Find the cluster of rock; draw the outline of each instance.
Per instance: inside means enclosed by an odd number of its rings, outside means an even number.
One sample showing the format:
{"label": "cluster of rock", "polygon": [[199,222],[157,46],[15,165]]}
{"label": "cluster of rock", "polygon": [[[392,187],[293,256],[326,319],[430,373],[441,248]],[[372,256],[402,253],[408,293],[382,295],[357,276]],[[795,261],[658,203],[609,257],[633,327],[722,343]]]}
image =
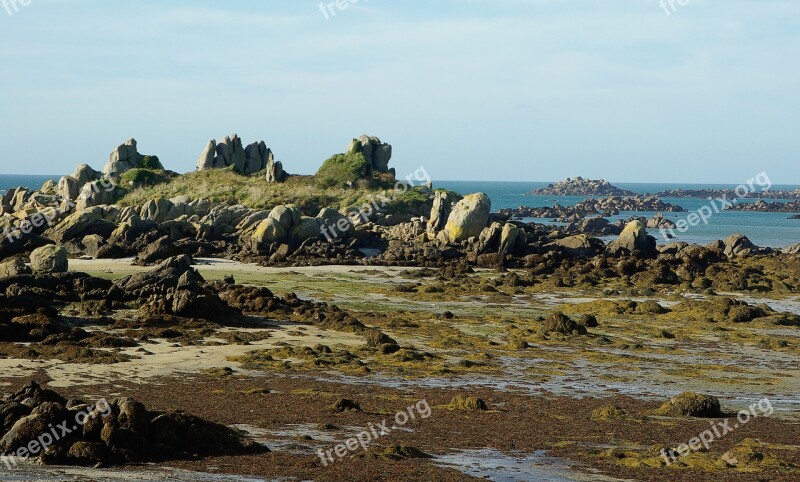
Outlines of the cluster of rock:
{"label": "cluster of rock", "polygon": [[573,206],[563,206],[557,203],[551,207],[526,207],[510,208],[499,210],[501,214],[517,219],[530,218],[551,218],[561,222],[574,222],[586,217],[599,215],[604,216],[610,216],[617,215],[621,212],[686,212],[685,208],[665,202],[655,196],[638,196],[624,197],[613,196],[605,198],[589,198]]}
{"label": "cluster of rock", "polygon": [[139,153],[136,140],[132,138],[127,141],[116,148],[110,155],[108,163],[103,167],[103,174],[113,178],[118,178],[128,171],[142,168],[164,170],[157,156],[146,156]]}
{"label": "cluster of rock", "polygon": [[798,213],[800,213],[800,200],[796,200],[785,202],[778,201],[772,202],[767,202],[761,199],[753,203],[737,203],[727,207],[726,210],[732,210],[756,212]]}
{"label": "cluster of rock", "polygon": [[665,190],[658,193],[656,195],[663,198],[690,198],[707,199],[710,197],[715,199],[723,197],[729,201],[740,197],[745,198],[784,199],[800,199],[800,188],[792,190],[754,190],[748,188],[745,193],[741,188],[738,192],[734,189],[677,189]]}
{"label": "cluster of rock", "polygon": [[[66,399],[54,391],[40,387],[36,382],[31,381],[20,390],[5,397],[0,405],[0,454],[34,456],[43,464],[94,465],[115,465],[139,462],[152,462],[195,458],[199,456],[220,456],[249,454],[269,451],[232,429],[185,413],[148,411],[144,405],[130,398],[119,398],[107,402],[102,400],[93,404],[77,399]],[[61,430],[59,438],[49,437],[51,444],[45,448],[32,442],[43,440],[42,434],[49,434],[52,427],[67,425],[69,433],[65,435]]]}
{"label": "cluster of rock", "polygon": [[276,162],[272,151],[263,140],[244,147],[241,139],[236,133],[231,136],[227,136],[218,142],[212,139],[208,143],[198,159],[197,166],[198,171],[227,168],[232,166],[235,171],[242,174],[253,174],[268,169],[267,179],[276,182],[282,181],[285,176],[280,162]]}
{"label": "cluster of rock", "polygon": [[573,179],[569,178],[549,185],[545,188],[536,189],[532,193],[533,195],[556,196],[634,196],[637,194],[630,191],[621,189],[612,185],[607,181],[602,179],[598,180],[585,179],[581,177]]}
{"label": "cluster of rock", "polygon": [[374,172],[395,174],[395,170],[388,167],[392,156],[392,146],[386,143],[382,143],[378,137],[363,135],[358,138],[352,140],[347,149],[347,154],[356,153],[362,153]]}

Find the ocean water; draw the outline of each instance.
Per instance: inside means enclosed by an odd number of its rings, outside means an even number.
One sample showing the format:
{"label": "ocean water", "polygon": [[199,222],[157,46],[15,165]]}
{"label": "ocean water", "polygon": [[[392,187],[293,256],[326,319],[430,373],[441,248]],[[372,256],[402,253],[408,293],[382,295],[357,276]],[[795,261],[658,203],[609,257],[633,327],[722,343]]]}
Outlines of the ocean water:
{"label": "ocean water", "polygon": [[[748,236],[756,245],[768,247],[782,247],[800,243],[800,220],[791,220],[788,213],[766,213],[735,211],[725,211],[711,215],[707,222],[690,227],[684,234],[675,230],[676,241],[704,244],[724,238],[736,232]],[[547,186],[550,182],[494,182],[472,181],[434,181],[434,187],[444,188],[461,193],[484,192],[491,198],[493,210],[523,206],[533,207],[550,206],[557,202],[563,205],[574,205],[585,198],[578,196],[533,196],[528,194],[534,190]],[[639,193],[653,193],[671,189],[713,189],[734,188],[734,185],[690,184],[648,184],[614,183],[618,187]],[[20,186],[39,189],[48,178],[57,181],[61,176],[29,175],[0,175],[0,195],[8,189]],[[692,212],[709,204],[709,200],[689,198],[664,198],[665,202],[680,205]],[[624,212],[609,218],[612,222],[636,215],[650,217],[656,212]],[[665,217],[675,221],[685,218],[690,213],[664,213]],[[657,231],[651,229],[651,234],[655,236],[660,244],[670,243]],[[773,190],[790,190],[798,186],[772,185]],[[552,223],[551,219],[530,219],[537,222]]]}
{"label": "ocean water", "polygon": [[[800,220],[789,219],[790,213],[768,213],[737,211],[722,211],[712,215],[706,224],[701,222],[682,233],[674,229],[675,239],[666,240],[658,230],[649,230],[661,245],[676,241],[701,244],[705,244],[725,238],[734,233],[744,234],[756,245],[776,248],[800,243]],[[552,206],[556,202],[564,206],[576,204],[586,198],[579,196],[534,196],[528,194],[536,189],[546,187],[550,182],[491,182],[469,181],[434,181],[434,187],[443,188],[461,193],[484,192],[491,198],[493,210],[523,206],[530,207]],[[716,189],[735,188],[735,185],[691,184],[652,184],[612,183],[618,187],[642,194],[659,192],[669,189]],[[666,202],[687,208],[688,213],[664,213],[665,217],[676,222],[704,206],[710,206],[708,199],[685,198],[662,198]],[[639,216],[652,217],[657,212],[623,212],[619,215],[608,218],[612,222],[621,219],[625,220],[635,215]],[[793,185],[773,185],[771,190],[790,190],[798,187]],[[553,223],[551,219],[527,219],[541,223]],[[755,202],[751,198],[741,202]]]}

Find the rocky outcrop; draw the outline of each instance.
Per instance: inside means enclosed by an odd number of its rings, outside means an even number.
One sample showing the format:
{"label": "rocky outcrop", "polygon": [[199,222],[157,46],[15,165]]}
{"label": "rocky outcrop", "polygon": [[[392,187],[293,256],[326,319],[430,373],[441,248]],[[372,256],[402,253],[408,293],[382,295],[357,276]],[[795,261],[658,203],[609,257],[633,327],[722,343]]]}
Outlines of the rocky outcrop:
{"label": "rocky outcrop", "polygon": [[607,216],[617,215],[621,212],[635,211],[650,212],[686,212],[685,208],[667,203],[654,196],[636,196],[634,197],[615,197],[587,199],[573,206],[562,206],[557,203],[551,207],[521,207],[514,209],[501,209],[499,213],[516,219],[527,218],[549,218],[564,222],[575,222],[585,217],[598,215]]}
{"label": "rocky outcrop", "polygon": [[282,163],[280,161],[276,161],[272,158],[270,158],[267,163],[266,171],[266,181],[272,183],[277,182],[281,182],[285,181],[288,175],[283,169]]}
{"label": "rocky outcrop", "polygon": [[31,270],[20,258],[16,257],[0,263],[0,278],[7,278],[31,273]]}
{"label": "rocky outcrop", "polygon": [[662,213],[658,213],[657,215],[647,220],[646,227],[652,229],[662,229],[660,228],[669,229],[673,229],[677,226],[674,222],[666,218]]}
{"label": "rocky outcrop", "polygon": [[32,380],[20,390],[7,396],[0,405],[3,422],[0,454],[11,455],[23,447],[35,447],[31,443],[42,439],[42,434],[49,434],[51,428],[82,420],[81,425],[69,426],[70,435],[65,437],[49,437],[50,444],[44,451],[37,442],[38,450],[32,453],[40,463],[51,465],[112,465],[194,458],[198,456],[226,456],[248,454],[269,451],[236,431],[185,413],[148,411],[144,405],[130,398],[125,398],[89,403],[79,400],[67,400],[56,392],[41,387]]}
{"label": "rocky outcrop", "polygon": [[434,235],[444,229],[451,212],[453,204],[461,200],[456,194],[449,191],[435,191],[433,194],[433,204],[428,222],[428,226],[427,231]]}
{"label": "rocky outcrop", "polygon": [[234,171],[243,174],[251,174],[259,172],[272,165],[274,171],[274,157],[272,152],[263,141],[256,142],[244,147],[241,139],[236,133],[231,136],[227,136],[220,141],[210,140],[201,154],[197,163],[197,170],[201,171],[213,169],[221,169],[233,166]]}
{"label": "rocky outcrop", "polygon": [[36,273],[63,273],[68,271],[68,253],[63,247],[52,245],[47,245],[33,251],[30,256],[32,270]]}
{"label": "rocky outcrop", "polygon": [[607,181],[602,179],[598,180],[583,179],[581,176],[574,179],[568,178],[564,181],[560,181],[545,188],[538,189],[533,191],[532,195],[561,196],[635,196],[633,192],[621,189],[612,185]]}
{"label": "rocky outcrop", "polygon": [[642,221],[636,220],[627,224],[617,240],[609,243],[608,248],[609,252],[618,253],[621,251],[631,254],[636,253],[647,256],[652,256],[657,252],[655,238],[647,234],[645,225]]}
{"label": "rocky outcrop", "polygon": [[373,171],[382,173],[389,172],[394,173],[394,169],[390,169],[388,166],[392,156],[392,146],[386,143],[382,143],[379,137],[363,135],[357,139],[353,139],[347,149],[347,154],[356,153],[362,153]]}
{"label": "rocky outcrop", "polygon": [[602,241],[584,234],[580,234],[556,240],[552,243],[548,244],[547,247],[553,249],[561,249],[573,256],[582,257],[592,257],[601,252],[605,247]]}
{"label": "rocky outcrop", "polygon": [[126,300],[140,303],[139,315],[148,318],[169,315],[180,317],[204,319],[221,323],[228,323],[239,318],[241,314],[224,303],[215,292],[208,288],[204,279],[197,270],[191,267],[192,259],[184,254],[164,261],[150,271],[135,274],[114,282],[122,291]]}
{"label": "rocky outcrop", "polygon": [[[322,236],[321,219],[302,216],[299,208],[295,205],[285,205],[275,207],[264,220],[260,222],[245,243],[255,252],[269,250],[273,245],[288,244],[296,247],[308,240],[320,238]],[[330,212],[324,208],[320,214],[330,219]],[[331,210],[342,217],[338,212]]]}
{"label": "rocky outcrop", "polygon": [[479,236],[488,223],[491,207],[491,202],[488,196],[484,193],[474,193],[466,196],[454,206],[445,226],[444,231],[448,241],[454,243],[458,243],[466,240],[470,238]]}
{"label": "rocky outcrop", "polygon": [[119,146],[110,154],[108,162],[103,169],[103,174],[113,178],[118,178],[126,172],[132,169],[144,168],[158,170],[163,170],[163,167],[157,157],[141,155],[138,151],[136,139],[130,139]]}
{"label": "rocky outcrop", "polygon": [[99,180],[102,175],[102,173],[96,171],[86,164],[80,164],[71,175],[62,177],[59,181],[57,189],[57,194],[63,199],[75,201],[78,198],[84,185],[90,182]]}
{"label": "rocky outcrop", "polygon": [[754,244],[743,234],[734,234],[723,240],[724,248],[724,255],[730,258],[762,253],[762,250]]}

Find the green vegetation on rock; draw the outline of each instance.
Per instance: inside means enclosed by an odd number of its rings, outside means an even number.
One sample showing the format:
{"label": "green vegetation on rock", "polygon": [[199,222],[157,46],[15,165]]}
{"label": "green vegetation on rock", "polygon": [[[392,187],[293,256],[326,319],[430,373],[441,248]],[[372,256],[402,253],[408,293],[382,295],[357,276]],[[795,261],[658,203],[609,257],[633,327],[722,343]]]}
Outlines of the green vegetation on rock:
{"label": "green vegetation on rock", "polygon": [[321,186],[330,187],[340,184],[355,183],[360,180],[365,178],[370,172],[370,166],[364,155],[358,151],[345,154],[337,154],[325,161],[316,174],[317,179]]}

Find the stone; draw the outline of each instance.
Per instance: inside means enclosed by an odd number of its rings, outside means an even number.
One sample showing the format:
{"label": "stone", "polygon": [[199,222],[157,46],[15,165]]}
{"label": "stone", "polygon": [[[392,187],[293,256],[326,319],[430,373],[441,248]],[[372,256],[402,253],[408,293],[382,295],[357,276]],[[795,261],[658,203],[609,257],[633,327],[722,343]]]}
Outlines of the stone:
{"label": "stone", "polygon": [[647,235],[645,224],[639,220],[635,220],[628,223],[623,230],[618,239],[610,243],[608,247],[610,251],[624,250],[631,254],[636,253],[647,255],[651,255],[656,253],[656,243],[655,238]]}
{"label": "stone", "polygon": [[139,214],[142,220],[148,221],[152,221],[159,224],[171,219],[170,215],[174,208],[174,204],[170,200],[163,198],[157,198],[150,200],[143,205]]}
{"label": "stone", "polygon": [[328,234],[331,239],[336,239],[346,237],[351,229],[353,227],[348,218],[336,210],[331,208],[322,208],[316,218],[321,229]]}
{"label": "stone", "polygon": [[347,149],[347,154],[358,153],[362,153],[373,171],[383,173],[390,172],[388,165],[392,156],[392,146],[386,143],[382,143],[380,139],[374,136],[361,135],[361,137],[352,140]]}
{"label": "stone", "polygon": [[117,147],[109,156],[109,161],[103,169],[103,173],[108,176],[118,177],[132,169],[138,167],[142,156],[138,153],[137,144],[135,139],[130,139]]}
{"label": "stone", "polygon": [[255,249],[263,249],[274,243],[284,243],[287,239],[287,231],[283,226],[280,221],[270,217],[260,223],[256,229],[252,236],[252,247]]}
{"label": "stone", "polygon": [[478,253],[481,254],[498,249],[501,236],[503,229],[503,224],[499,222],[494,222],[488,227],[483,229],[478,238]]}
{"label": "stone", "polygon": [[267,217],[274,219],[280,223],[280,224],[287,233],[292,227],[298,223],[301,217],[300,209],[295,205],[280,205],[272,209]]}
{"label": "stone", "polygon": [[81,242],[84,248],[83,253],[96,259],[99,249],[107,244],[106,240],[101,236],[95,234],[84,236]]}
{"label": "stone", "polygon": [[91,207],[109,205],[113,204],[124,191],[116,186],[106,181],[101,180],[88,183],[83,186],[77,199],[76,206],[76,210],[83,210]]}
{"label": "stone", "polygon": [[18,258],[13,258],[0,263],[0,279],[17,276],[25,274],[31,274],[32,270],[26,265],[22,259]]}
{"label": "stone", "polygon": [[725,247],[724,252],[725,256],[730,258],[734,257],[745,256],[758,252],[759,248],[755,245],[743,234],[733,234],[723,241]]}
{"label": "stone", "polygon": [[584,257],[594,257],[604,246],[602,241],[584,234],[580,234],[560,239],[548,244],[547,247],[557,247],[562,248],[573,256]]}
{"label": "stone", "polygon": [[503,227],[500,238],[499,254],[504,255],[513,254],[518,246],[522,244],[521,239],[523,239],[524,233],[519,227],[511,223],[507,223]]}
{"label": "stone", "polygon": [[318,220],[316,218],[304,217],[299,224],[293,227],[290,232],[289,237],[290,244],[298,245],[310,239],[319,238],[322,234]]}
{"label": "stone", "polygon": [[214,164],[217,147],[216,141],[212,139],[208,143],[198,159],[197,164],[197,170],[200,171],[209,170],[214,168]]}
{"label": "stone", "polygon": [[268,161],[267,166],[266,180],[271,183],[278,182],[283,182],[287,176],[283,169],[282,163],[279,161],[274,161],[270,153],[270,157]]}
{"label": "stone", "polygon": [[91,234],[96,234],[108,239],[117,227],[115,224],[104,219],[102,209],[98,207],[94,207],[73,213],[48,230],[46,236],[55,242],[62,244],[68,241],[80,239]]}
{"label": "stone", "polygon": [[453,204],[460,200],[455,194],[448,191],[436,191],[433,195],[433,203],[428,224],[427,231],[433,235],[444,229],[448,218],[451,212]]}
{"label": "stone", "polygon": [[484,193],[474,193],[466,196],[454,206],[445,226],[445,231],[450,242],[455,243],[461,242],[466,240],[473,236],[477,237],[486,226],[489,218],[491,207],[491,202],[488,196]]}
{"label": "stone", "polygon": [[138,264],[146,265],[162,261],[172,257],[176,256],[180,253],[172,241],[169,236],[163,236],[147,246],[142,252],[140,252],[135,261]]}
{"label": "stone", "polygon": [[692,392],[685,392],[672,398],[663,404],[657,411],[658,415],[677,416],[684,416],[706,418],[715,418],[723,416],[721,409],[719,400],[715,397],[709,395],[699,394]]}
{"label": "stone", "polygon": [[49,195],[56,195],[57,191],[58,186],[57,186],[56,182],[50,179],[45,182],[40,189],[41,193]]}
{"label": "stone", "polygon": [[68,271],[68,254],[66,249],[62,247],[54,245],[47,245],[33,251],[30,256],[32,270],[36,273],[62,273]]}

